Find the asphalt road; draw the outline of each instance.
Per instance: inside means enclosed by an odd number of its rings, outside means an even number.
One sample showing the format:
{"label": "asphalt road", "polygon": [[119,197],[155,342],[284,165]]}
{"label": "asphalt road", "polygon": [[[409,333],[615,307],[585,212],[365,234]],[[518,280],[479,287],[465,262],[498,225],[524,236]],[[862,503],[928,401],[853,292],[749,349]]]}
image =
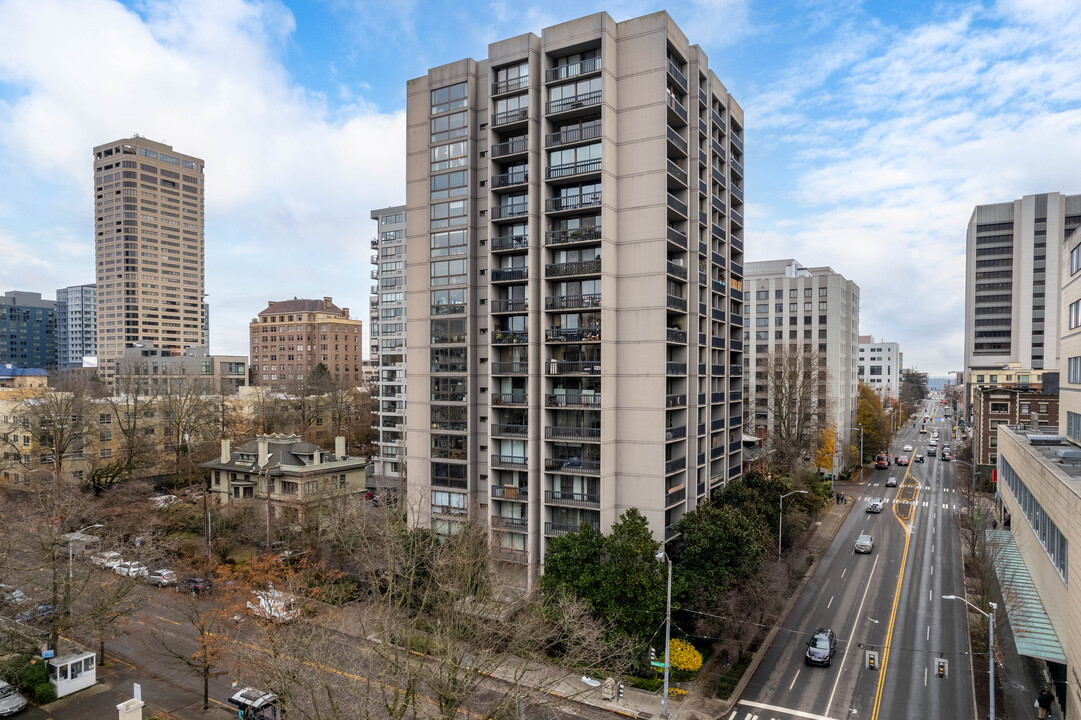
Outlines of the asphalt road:
{"label": "asphalt road", "polygon": [[[953,488],[953,464],[928,455],[924,463],[872,471],[851,502],[858,503],[849,515],[728,720],[852,718],[883,719],[972,718],[974,710],[964,603],[941,599],[943,594],[963,594],[960,536],[956,517],[964,498]],[[805,665],[805,645],[818,626],[832,627],[839,640],[831,667]],[[918,435],[918,419],[896,435],[893,445],[895,455],[925,453],[930,434]],[[951,431],[939,403],[927,401],[928,429],[940,429],[939,445],[950,443]],[[875,544],[872,554],[854,554],[854,539],[863,532],[873,536]],[[882,513],[865,513],[865,500],[874,496],[885,501]],[[946,659],[948,678],[936,677],[938,658]],[[867,650],[878,652],[877,669],[870,669],[866,655]],[[890,475],[898,477],[898,487],[884,486]],[[906,443],[917,448],[908,454],[901,450]]]}

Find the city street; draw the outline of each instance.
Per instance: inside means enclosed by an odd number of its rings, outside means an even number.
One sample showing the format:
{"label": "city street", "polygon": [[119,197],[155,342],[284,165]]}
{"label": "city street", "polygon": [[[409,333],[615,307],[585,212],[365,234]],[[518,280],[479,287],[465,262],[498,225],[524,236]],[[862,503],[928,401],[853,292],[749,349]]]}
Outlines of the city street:
{"label": "city street", "polygon": [[[927,453],[925,463],[867,471],[853,509],[731,715],[732,720],[808,718],[894,718],[972,717],[973,699],[964,603],[941,599],[944,594],[963,594],[961,548],[956,517],[963,497],[954,490],[953,465],[927,454],[929,434],[918,434],[919,415],[894,438],[893,454]],[[837,635],[836,653],[830,667],[810,666],[803,661],[807,641],[819,626],[830,627]],[[951,431],[938,402],[926,402],[924,408],[931,419],[927,429],[940,429],[940,445],[949,444]],[[853,553],[856,537],[865,533],[874,537],[874,550],[869,554]],[[882,513],[864,512],[867,498],[884,499]],[[947,660],[947,678],[935,676],[939,657]],[[866,651],[878,652],[877,669],[869,668]],[[897,476],[898,487],[885,486],[890,476]],[[916,447],[911,453],[901,452],[906,443]]]}

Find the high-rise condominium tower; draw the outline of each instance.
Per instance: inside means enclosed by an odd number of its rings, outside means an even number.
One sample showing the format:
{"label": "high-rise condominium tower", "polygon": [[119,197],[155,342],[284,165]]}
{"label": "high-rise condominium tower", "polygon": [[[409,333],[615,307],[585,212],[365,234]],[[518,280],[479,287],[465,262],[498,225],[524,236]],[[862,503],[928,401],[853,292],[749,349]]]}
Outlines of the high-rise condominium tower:
{"label": "high-rise condominium tower", "polygon": [[180,349],[192,346],[204,346],[204,164],[201,159],[175,152],[170,146],[138,136],[94,147],[94,172],[97,320],[97,351],[99,367],[108,377],[112,364],[135,342],[150,341],[165,349]]}
{"label": "high-rise condominium tower", "polygon": [[57,289],[56,309],[57,323],[57,368],[63,370],[82,367],[84,358],[96,356],[97,329],[96,324],[96,285],[86,284]]}
{"label": "high-rise condominium tower", "polygon": [[450,533],[465,517],[487,522],[498,557],[527,581],[537,577],[550,539],[591,525],[605,532],[629,507],[641,510],[659,541],[670,540],[678,519],[741,471],[743,292],[743,111],[709,67],[706,55],[662,12],[620,23],[603,12],[491,44],[487,60],[459,60],[409,82],[407,113],[407,367],[408,503],[413,521]]}

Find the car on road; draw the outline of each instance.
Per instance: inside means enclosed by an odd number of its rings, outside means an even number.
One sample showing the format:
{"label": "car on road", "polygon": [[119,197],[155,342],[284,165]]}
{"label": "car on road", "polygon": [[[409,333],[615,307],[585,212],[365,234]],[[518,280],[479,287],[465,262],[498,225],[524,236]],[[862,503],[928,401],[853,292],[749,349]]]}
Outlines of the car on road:
{"label": "car on road", "polygon": [[901,455],[903,456],[898,456],[896,463],[899,466],[905,466],[909,465],[909,457],[905,455]]}
{"label": "car on road", "polygon": [[920,463],[920,464],[924,463],[925,458],[923,454],[916,454],[914,457],[914,462],[916,463]]}
{"label": "car on road", "polygon": [[836,637],[831,628],[819,627],[813,634],[807,645],[805,656],[805,664],[815,664],[825,666],[831,665],[836,648]]}
{"label": "car on road", "polygon": [[183,588],[195,595],[209,594],[213,588],[213,584],[212,579],[200,577],[188,577],[182,583],[178,583],[176,586],[178,592]]}
{"label": "car on road", "polygon": [[20,605],[29,601],[29,597],[19,589],[5,584],[0,584],[0,602],[6,605]]}
{"label": "car on road", "polygon": [[883,506],[883,500],[879,498],[871,498],[867,500],[866,507],[866,512],[871,513],[881,513]]}
{"label": "car on road", "polygon": [[27,705],[27,701],[13,686],[0,679],[0,717],[13,715],[23,710]]}
{"label": "car on road", "polygon": [[888,468],[889,464],[889,457],[886,453],[881,453],[876,457],[875,464],[875,469],[883,469]]}
{"label": "car on road", "polygon": [[896,476],[890,476],[885,483],[886,487],[896,487],[898,483]]}
{"label": "car on road", "polygon": [[144,581],[150,584],[155,585],[160,588],[170,585],[175,585],[177,582],[177,576],[174,571],[166,569],[160,569],[151,571],[143,576]]}
{"label": "car on road", "polygon": [[947,462],[952,461],[952,454],[946,451],[945,451],[941,453],[940,459]]}
{"label": "car on road", "polygon": [[903,447],[903,451],[906,452],[910,452],[913,450],[913,446],[910,444],[905,444]]}
{"label": "car on road", "polygon": [[854,553],[872,553],[874,546],[874,542],[872,536],[868,534],[860,534],[855,542]]}
{"label": "car on road", "polygon": [[124,577],[143,577],[148,575],[149,570],[143,563],[136,561],[126,561],[120,563],[113,568],[113,572]]}
{"label": "car on road", "polygon": [[104,569],[113,569],[123,561],[120,553],[113,551],[107,551],[94,554],[90,558],[90,562],[95,565]]}
{"label": "car on road", "polygon": [[43,622],[53,615],[53,606],[50,604],[41,604],[24,610],[15,616],[16,622],[23,623],[35,624]]}

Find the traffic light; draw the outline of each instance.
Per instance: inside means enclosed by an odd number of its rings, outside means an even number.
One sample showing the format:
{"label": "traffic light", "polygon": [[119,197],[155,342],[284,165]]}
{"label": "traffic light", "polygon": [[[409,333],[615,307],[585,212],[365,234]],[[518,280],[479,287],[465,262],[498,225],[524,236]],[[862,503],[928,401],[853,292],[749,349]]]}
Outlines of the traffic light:
{"label": "traffic light", "polygon": [[617,687],[617,699],[622,700],[624,696],[625,686],[623,682],[620,682]]}
{"label": "traffic light", "polygon": [[656,650],[651,645],[650,647],[650,661],[652,662],[656,660]]}

